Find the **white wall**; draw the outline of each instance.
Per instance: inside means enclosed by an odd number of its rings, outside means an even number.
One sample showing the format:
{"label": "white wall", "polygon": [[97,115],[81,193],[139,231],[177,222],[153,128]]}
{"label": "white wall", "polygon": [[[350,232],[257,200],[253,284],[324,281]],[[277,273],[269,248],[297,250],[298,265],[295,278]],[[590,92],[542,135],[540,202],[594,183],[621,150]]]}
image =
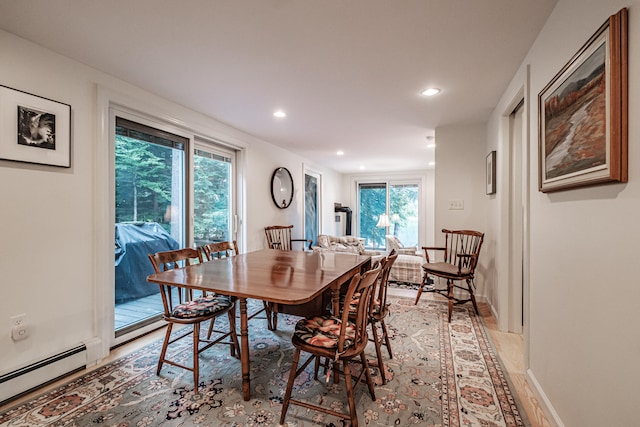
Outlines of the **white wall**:
{"label": "white wall", "polygon": [[[112,322],[113,281],[105,278],[113,276],[113,224],[104,220],[110,213],[109,153],[104,121],[108,102],[115,100],[133,108],[142,106],[148,114],[157,114],[179,126],[194,127],[202,134],[244,147],[240,166],[245,172],[245,181],[241,184],[246,200],[241,213],[246,230],[245,251],[265,247],[263,226],[271,224],[293,224],[302,236],[303,164],[311,166],[321,174],[324,189],[323,220],[333,219],[333,202],[341,188],[341,176],[335,172],[315,166],[311,160],[302,158],[200,114],[192,111],[7,33],[0,30],[0,82],[4,85],[70,104],[72,108],[72,156],[70,169],[33,165],[0,160],[0,201],[0,235],[2,239],[0,265],[2,273],[0,307],[0,376],[98,337],[102,340],[98,357],[106,355],[113,327]],[[296,190],[292,206],[284,211],[275,207],[270,197],[270,181],[273,170],[280,166],[288,167],[293,176]],[[18,343],[11,340],[9,316],[27,313],[31,337]]]}
{"label": "white wall", "polygon": [[[486,193],[485,169],[487,149],[485,124],[473,124],[442,127],[436,129],[435,176],[435,245],[445,244],[441,229],[470,229],[484,232],[485,236],[476,273],[477,295],[483,298],[487,282],[493,276],[488,270],[493,263],[494,236],[487,232],[487,208],[489,197]],[[449,201],[463,201],[463,210],[449,210]]]}
{"label": "white wall", "polygon": [[[489,124],[489,141],[505,141],[500,129],[503,111],[523,82],[526,68],[530,69],[529,126],[530,262],[529,311],[526,339],[530,380],[548,407],[549,414],[558,425],[575,426],[637,426],[637,388],[640,377],[640,330],[638,318],[640,291],[635,271],[637,241],[640,237],[637,216],[640,205],[640,183],[636,172],[640,161],[638,146],[640,123],[634,119],[640,112],[640,44],[640,0],[560,0],[495,111]],[[605,185],[544,194],[538,191],[537,172],[537,146],[538,136],[537,95],[610,15],[629,6],[629,183]],[[502,208],[495,204],[490,210],[500,215]]]}

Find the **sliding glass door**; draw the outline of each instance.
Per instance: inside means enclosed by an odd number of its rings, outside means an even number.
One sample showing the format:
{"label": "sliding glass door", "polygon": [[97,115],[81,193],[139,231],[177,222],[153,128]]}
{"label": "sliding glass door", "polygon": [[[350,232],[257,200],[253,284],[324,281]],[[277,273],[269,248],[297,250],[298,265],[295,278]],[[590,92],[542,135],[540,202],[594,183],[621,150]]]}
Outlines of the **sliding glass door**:
{"label": "sliding glass door", "polygon": [[146,276],[154,271],[147,257],[148,253],[179,248],[185,245],[185,191],[186,149],[188,145],[188,139],[118,117],[116,121],[115,142],[115,321],[116,335],[127,332],[138,325],[154,322],[160,317],[161,307],[157,285],[146,282]]}
{"label": "sliding glass door", "polygon": [[386,234],[394,234],[406,246],[416,246],[419,242],[419,212],[420,182],[386,181],[378,182],[359,182],[357,194],[358,200],[358,236],[365,239],[365,247],[371,249],[385,250],[386,246]]}
{"label": "sliding glass door", "polygon": [[157,285],[146,282],[146,276],[154,272],[147,254],[213,242],[236,239],[234,227],[235,209],[234,180],[235,152],[216,143],[195,137],[189,137],[166,131],[167,127],[159,124],[157,128],[122,117],[115,116],[115,306],[114,319],[116,337],[129,333],[141,327],[154,323],[161,318],[162,304]]}

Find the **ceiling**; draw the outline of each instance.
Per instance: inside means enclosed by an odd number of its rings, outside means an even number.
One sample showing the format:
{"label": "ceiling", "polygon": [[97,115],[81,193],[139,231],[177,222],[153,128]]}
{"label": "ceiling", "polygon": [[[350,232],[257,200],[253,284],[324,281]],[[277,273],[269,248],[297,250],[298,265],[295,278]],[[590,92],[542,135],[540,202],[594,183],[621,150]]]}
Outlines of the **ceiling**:
{"label": "ceiling", "polygon": [[[485,122],[520,65],[557,0],[164,0],[55,0],[0,0],[0,28],[185,106],[342,173],[374,172],[428,169],[435,156],[426,139],[440,126]],[[439,87],[442,93],[430,98],[419,96],[426,87]],[[277,108],[286,111],[288,117],[279,119],[272,116]]]}

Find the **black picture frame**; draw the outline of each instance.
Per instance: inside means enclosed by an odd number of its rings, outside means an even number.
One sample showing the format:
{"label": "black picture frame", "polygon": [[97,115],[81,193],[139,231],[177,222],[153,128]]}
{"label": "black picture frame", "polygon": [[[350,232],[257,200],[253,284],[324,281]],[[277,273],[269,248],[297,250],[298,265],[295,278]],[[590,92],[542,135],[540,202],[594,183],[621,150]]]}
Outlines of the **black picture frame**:
{"label": "black picture frame", "polygon": [[71,105],[5,86],[0,85],[0,159],[67,168],[71,167]]}
{"label": "black picture frame", "polygon": [[486,157],[486,194],[491,195],[496,193],[496,151],[491,151]]}

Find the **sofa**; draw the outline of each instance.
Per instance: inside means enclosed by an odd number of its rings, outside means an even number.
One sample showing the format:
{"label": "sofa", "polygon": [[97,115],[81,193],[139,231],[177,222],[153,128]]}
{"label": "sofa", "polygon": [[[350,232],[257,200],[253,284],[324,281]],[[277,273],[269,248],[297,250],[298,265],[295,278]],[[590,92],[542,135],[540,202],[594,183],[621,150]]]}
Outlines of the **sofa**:
{"label": "sofa", "polygon": [[398,256],[389,273],[389,281],[396,282],[409,283],[418,285],[422,283],[423,275],[422,265],[427,262],[424,253],[416,247],[405,247],[395,235],[386,235],[387,250],[391,252],[394,248],[398,254]]}
{"label": "sofa", "polygon": [[365,250],[363,239],[352,236],[342,236],[318,235],[318,245],[313,247],[314,252],[337,252],[350,253],[362,255],[368,255],[372,256],[372,262],[383,257],[382,253],[379,251]]}

